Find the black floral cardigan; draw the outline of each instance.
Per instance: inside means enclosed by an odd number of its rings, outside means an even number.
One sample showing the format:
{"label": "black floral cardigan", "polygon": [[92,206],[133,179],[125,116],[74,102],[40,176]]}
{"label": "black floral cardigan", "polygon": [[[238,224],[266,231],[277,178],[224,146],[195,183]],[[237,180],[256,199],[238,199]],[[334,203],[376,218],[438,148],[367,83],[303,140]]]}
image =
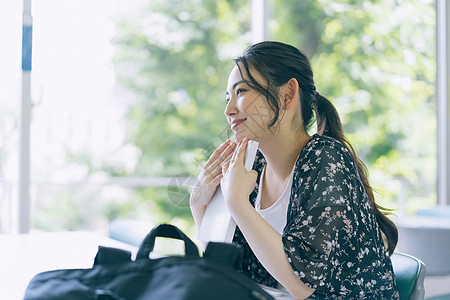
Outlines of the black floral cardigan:
{"label": "black floral cardigan", "polygon": [[[315,299],[399,299],[391,262],[385,250],[381,234],[368,198],[358,174],[353,158],[346,148],[338,141],[329,137],[315,134],[303,148],[295,165],[286,225],[284,229],[282,238],[286,255],[297,276],[316,291],[310,298]],[[262,285],[277,287],[277,282],[264,268],[253,253],[238,227],[232,241],[244,247],[244,260],[240,271]],[[258,173],[257,183],[249,201],[254,205],[259,186],[261,172],[266,161],[259,151],[255,160],[254,168]]]}

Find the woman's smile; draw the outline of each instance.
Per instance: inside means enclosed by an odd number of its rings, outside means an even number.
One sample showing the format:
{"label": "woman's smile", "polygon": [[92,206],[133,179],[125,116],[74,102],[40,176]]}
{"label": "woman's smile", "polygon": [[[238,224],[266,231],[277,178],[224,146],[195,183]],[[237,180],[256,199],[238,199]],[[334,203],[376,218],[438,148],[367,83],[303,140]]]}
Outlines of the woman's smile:
{"label": "woman's smile", "polygon": [[237,130],[237,126],[241,124],[248,119],[246,118],[242,118],[244,119],[236,119],[231,122],[231,128],[234,132],[235,131]]}

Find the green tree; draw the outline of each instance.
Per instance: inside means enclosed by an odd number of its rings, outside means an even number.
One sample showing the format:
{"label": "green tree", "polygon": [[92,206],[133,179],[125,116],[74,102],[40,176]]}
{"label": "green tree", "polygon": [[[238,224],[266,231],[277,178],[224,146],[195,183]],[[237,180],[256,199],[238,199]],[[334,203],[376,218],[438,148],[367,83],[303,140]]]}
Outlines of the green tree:
{"label": "green tree", "polygon": [[410,183],[408,197],[410,211],[426,202],[431,204],[435,201],[436,163],[436,128],[434,91],[435,69],[435,9],[432,1],[398,1],[394,0],[372,1],[339,1],[325,0],[289,1],[273,0],[273,19],[270,24],[270,31],[273,38],[299,46],[311,58],[319,92],[334,102],[343,119],[344,130],[360,156],[370,169],[375,187],[381,192],[381,203],[394,208],[399,187],[388,183],[395,178],[406,178]]}
{"label": "green tree", "polygon": [[[134,94],[135,101],[130,107],[128,115],[128,140],[142,149],[142,155],[133,176],[196,176],[200,170],[204,160],[217,146],[227,138],[226,122],[223,113],[225,106],[225,92],[227,77],[232,65],[232,58],[242,52],[249,43],[249,5],[245,1],[203,0],[188,1],[174,0],[153,1],[132,15],[118,16],[116,20],[117,34],[113,42],[117,48],[114,62],[119,82]],[[189,218],[187,189],[142,189],[138,191],[143,200],[155,202],[154,211],[165,216]]]}
{"label": "green tree", "polygon": [[[298,46],[311,58],[319,92],[333,101],[340,112],[347,135],[370,170],[375,187],[381,191],[380,203],[394,208],[400,181],[393,178],[405,178],[415,187],[409,189],[412,210],[424,200],[431,204],[435,199],[435,148],[434,81],[435,72],[434,47],[435,12],[432,1],[386,1],[272,0],[271,5],[270,38]],[[250,7],[248,2],[219,0],[171,1],[158,0],[129,15],[116,17],[117,25],[115,67],[120,83],[135,96],[128,115],[128,141],[141,149],[142,155],[133,176],[196,176],[204,160],[218,144],[227,137],[223,110],[225,106],[224,91],[233,56],[239,55],[249,44]],[[189,219],[186,191],[162,189],[140,189],[137,196],[145,203],[153,202],[151,210],[165,217],[176,216]],[[171,194],[182,200],[171,201]]]}

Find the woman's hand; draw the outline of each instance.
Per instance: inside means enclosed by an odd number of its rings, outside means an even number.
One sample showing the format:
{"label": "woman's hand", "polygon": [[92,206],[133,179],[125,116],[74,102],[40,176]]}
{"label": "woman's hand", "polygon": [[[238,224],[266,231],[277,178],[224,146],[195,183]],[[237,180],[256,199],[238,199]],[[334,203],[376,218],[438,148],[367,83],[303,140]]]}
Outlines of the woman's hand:
{"label": "woman's hand", "polygon": [[239,144],[231,157],[231,159],[224,163],[222,169],[223,177],[221,181],[221,186],[227,206],[232,211],[239,208],[243,204],[247,204],[248,197],[253,190],[257,179],[257,172],[253,170],[249,172],[245,169],[245,155],[249,138],[244,138]]}
{"label": "woman's hand", "polygon": [[197,179],[195,187],[192,189],[190,197],[190,204],[191,208],[197,208],[204,209],[209,204],[218,185],[222,177],[222,168],[223,164],[230,160],[232,154],[236,147],[236,143],[229,140],[227,140],[215,150],[203,167]]}

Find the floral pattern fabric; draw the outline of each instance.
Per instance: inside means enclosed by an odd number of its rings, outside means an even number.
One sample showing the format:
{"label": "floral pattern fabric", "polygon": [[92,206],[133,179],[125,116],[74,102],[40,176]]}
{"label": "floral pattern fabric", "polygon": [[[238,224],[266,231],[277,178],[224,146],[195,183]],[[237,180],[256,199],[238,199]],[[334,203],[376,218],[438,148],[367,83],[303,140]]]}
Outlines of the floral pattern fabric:
{"label": "floral pattern fabric", "polygon": [[[360,179],[352,156],[340,142],[330,137],[314,135],[302,150],[295,164],[286,224],[282,237],[286,255],[297,276],[305,283],[316,290],[310,299],[399,299],[391,262],[385,250],[380,230],[373,211]],[[238,227],[233,242],[242,245],[244,249],[244,259],[241,271],[259,283],[267,286],[276,287],[278,283],[264,268],[253,253]],[[261,172],[266,161],[259,151],[255,161],[254,168],[258,173],[257,185],[249,198],[253,206],[258,192]]]}

